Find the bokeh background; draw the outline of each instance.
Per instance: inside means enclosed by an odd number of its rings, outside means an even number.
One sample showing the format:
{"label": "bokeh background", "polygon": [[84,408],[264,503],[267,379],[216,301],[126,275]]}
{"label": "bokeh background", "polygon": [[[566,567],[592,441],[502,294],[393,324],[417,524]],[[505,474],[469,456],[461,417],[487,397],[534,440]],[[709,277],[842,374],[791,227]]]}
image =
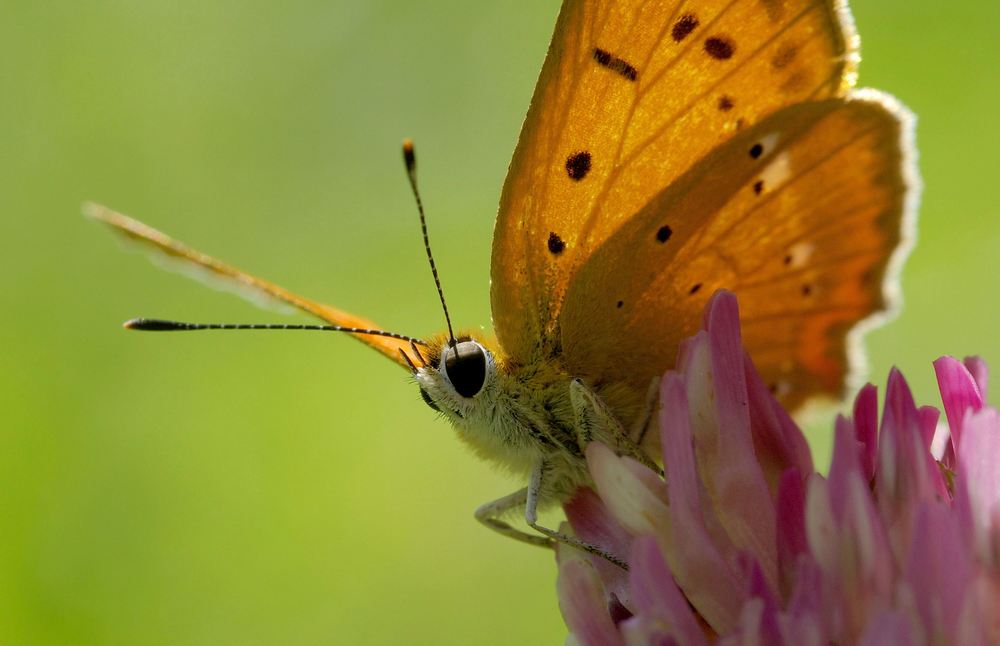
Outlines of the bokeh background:
{"label": "bokeh background", "polygon": [[[119,322],[138,314],[210,321],[288,321],[156,268],[78,215],[82,200],[96,199],[161,227],[183,240],[291,288],[417,335],[438,330],[441,321],[397,147],[404,135],[416,138],[431,232],[453,314],[463,325],[489,325],[488,260],[493,219],[503,178],[558,9],[557,0],[504,2],[331,0],[166,2],[6,0],[0,4],[0,358],[0,644],[76,644],[561,643],[564,632],[555,601],[553,556],[494,535],[472,521],[474,506],[521,486],[475,461],[424,405],[403,372],[349,339],[315,334],[146,335],[124,333]],[[861,83],[893,92],[917,112],[924,191],[920,241],[904,274],[905,311],[897,321],[869,336],[873,379],[882,384],[891,364],[902,366],[922,402],[937,403],[930,361],[942,353],[979,353],[999,366],[1000,208],[997,197],[1000,139],[1000,3],[857,0],[853,8],[864,43]],[[813,433],[818,461],[827,463],[826,432]]]}

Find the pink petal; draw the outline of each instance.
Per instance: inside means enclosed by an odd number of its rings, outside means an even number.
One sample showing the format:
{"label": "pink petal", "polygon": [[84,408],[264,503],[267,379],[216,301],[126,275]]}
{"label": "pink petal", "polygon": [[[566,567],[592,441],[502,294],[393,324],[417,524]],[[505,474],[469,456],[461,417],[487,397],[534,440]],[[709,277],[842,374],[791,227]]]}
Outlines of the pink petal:
{"label": "pink petal", "polygon": [[809,615],[800,617],[792,617],[786,616],[782,618],[782,632],[784,639],[784,643],[796,646],[827,646],[832,642],[825,635],[820,619],[817,615]]}
{"label": "pink petal", "polygon": [[[617,521],[595,492],[591,489],[585,487],[578,489],[573,498],[564,504],[564,510],[575,535],[590,544],[599,546],[624,561],[631,550],[631,537]],[[619,567],[598,556],[591,556],[590,560],[597,570],[606,588],[612,593],[626,606],[630,606],[630,598],[627,573]]]}
{"label": "pink petal", "polygon": [[943,500],[950,499],[951,495],[949,488],[939,468],[934,468],[934,438],[937,433],[940,416],[940,411],[931,406],[923,406],[918,409],[920,424],[920,434],[924,449],[923,453],[930,458],[929,462],[931,466],[929,474],[931,483],[935,490],[938,497]]}
{"label": "pink petal", "polygon": [[665,470],[670,483],[668,487],[673,505],[685,504],[694,512],[700,508],[699,480],[693,453],[693,440],[691,428],[688,421],[690,416],[687,396],[681,376],[677,373],[671,371],[664,375],[660,388],[660,398],[661,408],[659,424]]}
{"label": "pink petal", "polygon": [[818,474],[814,474],[807,480],[806,491],[805,524],[809,550],[821,571],[834,582],[840,577],[839,556],[839,534],[837,521],[834,514],[828,483]]}
{"label": "pink petal", "polygon": [[978,645],[1000,644],[1000,616],[996,611],[1000,604],[1000,589],[997,584],[995,572],[981,571],[966,593],[966,603],[961,613],[961,618],[957,632],[953,636],[953,644]]}
{"label": "pink petal", "polygon": [[924,641],[917,642],[916,632],[905,613],[900,611],[888,610],[879,614],[871,621],[859,642],[859,646],[913,646]]}
{"label": "pink petal", "polygon": [[858,474],[853,474],[845,484],[848,490],[844,515],[841,521],[846,532],[842,537],[842,549],[846,548],[855,560],[845,563],[855,571],[853,576],[859,588],[856,592],[859,598],[869,598],[868,606],[881,602],[888,603],[891,597],[894,572],[894,560],[887,530],[879,514],[870,489]]}
{"label": "pink petal", "polygon": [[[698,390],[709,398],[692,405],[692,428],[702,468],[701,475],[711,498],[716,516],[736,549],[748,551],[761,566],[769,581],[777,584],[777,569],[774,507],[769,488],[755,454],[751,433],[744,365],[744,353],[740,336],[738,308],[734,294],[720,291],[711,298],[706,316],[710,370],[709,381],[700,383]],[[694,373],[688,380],[690,397],[692,382],[705,379],[705,375]]]}
{"label": "pink petal", "polygon": [[559,572],[557,582],[560,609],[567,627],[581,646],[615,646],[624,642],[609,614],[606,599],[606,593],[598,574],[583,552],[571,547],[559,544]]}
{"label": "pink petal", "polygon": [[[841,556],[841,574],[847,579],[865,587],[859,593],[876,596],[888,596],[892,578],[891,561],[892,555],[866,478],[861,467],[861,448],[855,439],[855,431],[847,420],[838,416],[835,429],[834,453],[828,481],[828,489],[835,519],[840,525],[839,537]],[[846,594],[852,594],[852,590],[845,590]]]}
{"label": "pink petal", "polygon": [[813,464],[808,442],[788,413],[775,398],[763,381],[749,357],[745,354],[744,363],[751,431],[754,449],[758,461],[771,489],[776,490],[778,480],[787,469],[794,467],[801,473],[809,473],[813,471]]}
{"label": "pink petal", "polygon": [[[858,470],[845,469],[828,483],[816,474],[809,480],[806,501],[806,528],[810,551],[823,575],[824,585],[836,597],[825,602],[839,604],[845,608],[846,616],[838,620],[836,634],[848,639],[855,638],[855,628],[863,625],[868,615],[886,605],[892,593],[893,560],[891,550],[868,486]],[[842,423],[838,429],[836,441],[844,445],[843,437],[849,433],[849,428]],[[829,617],[832,610],[826,609],[824,613]]]}
{"label": "pink petal", "polygon": [[994,533],[1000,529],[994,524],[1000,511],[1000,412],[988,406],[977,412],[969,412],[963,424],[965,436],[958,450],[958,471],[956,479],[956,503],[959,508],[959,515],[966,530],[976,543],[981,557],[988,563],[994,561],[991,557],[994,547],[992,543]]}
{"label": "pink petal", "polygon": [[[679,642],[671,633],[669,629],[651,619],[643,617],[632,617],[621,624],[620,628],[626,643],[630,646],[683,646],[684,642]],[[566,646],[574,646],[571,642],[567,641]]]}
{"label": "pink petal", "polygon": [[855,476],[863,479],[860,463],[860,449],[853,424],[839,415],[835,422],[834,444],[830,470],[828,476],[831,503],[836,517],[843,518],[849,479]]}
{"label": "pink petal", "polygon": [[779,646],[782,642],[778,616],[780,609],[778,602],[769,586],[759,565],[751,559],[748,564],[749,574],[749,583],[748,592],[749,598],[762,604],[761,612],[754,622],[756,639],[762,644]]}
{"label": "pink petal", "polygon": [[766,606],[773,609],[777,609],[779,605],[777,598],[767,582],[759,565],[748,553],[742,553],[740,559],[742,567],[746,574],[745,578],[748,582],[747,589],[749,597],[762,599]]}
{"label": "pink petal", "polygon": [[980,357],[974,356],[968,356],[963,361],[964,365],[973,377],[976,383],[984,403],[987,401],[988,391],[988,366]]}
{"label": "pink petal", "polygon": [[875,473],[877,450],[878,443],[877,438],[878,421],[877,396],[877,389],[872,384],[867,384],[860,391],[856,397],[853,412],[853,421],[857,439],[861,444],[861,468],[867,482],[871,482]]}
{"label": "pink petal", "polygon": [[839,416],[835,426],[834,451],[829,477],[826,486],[834,522],[838,526],[831,539],[836,543],[828,547],[835,550],[834,561],[829,561],[830,555],[826,555],[821,563],[832,581],[840,581],[835,586],[847,606],[856,610],[852,618],[853,623],[863,622],[865,615],[876,608],[868,608],[875,600],[888,598],[891,592],[892,574],[892,555],[866,478],[861,469],[861,452],[852,424]]}
{"label": "pink petal", "polygon": [[892,523],[899,521],[907,523],[899,529],[904,543],[909,543],[909,525],[912,521],[917,503],[936,499],[938,492],[938,483],[941,477],[940,471],[922,440],[920,415],[914,403],[910,389],[899,371],[893,367],[889,377],[879,443],[879,463],[877,475],[878,500],[884,516]]}
{"label": "pink petal", "polygon": [[801,473],[795,468],[788,468],[783,475],[778,486],[776,508],[778,564],[782,591],[787,598],[793,588],[798,565],[799,556],[808,550],[805,526],[805,488]]}
{"label": "pink petal", "polygon": [[917,513],[916,529],[905,567],[904,575],[913,592],[926,634],[947,636],[956,634],[960,614],[965,602],[965,594],[973,579],[974,572],[969,552],[961,536],[961,530],[953,521],[950,508],[940,503],[927,502],[921,505]]}
{"label": "pink petal", "polygon": [[654,534],[669,532],[669,518],[666,486],[654,472],[629,458],[620,458],[609,448],[598,442],[591,442],[585,451],[590,472],[602,500],[617,520],[633,535]]}
{"label": "pink petal", "polygon": [[921,437],[925,448],[929,453],[931,449],[934,437],[937,430],[938,424],[940,417],[940,411],[932,406],[923,406],[918,409],[920,420]]}
{"label": "pink petal", "polygon": [[801,554],[798,559],[796,567],[795,588],[792,593],[787,604],[789,617],[796,619],[818,618],[824,609],[823,598],[823,575],[815,560],[808,554]]}
{"label": "pink petal", "polygon": [[661,637],[673,639],[679,644],[707,644],[704,634],[686,599],[677,586],[665,562],[655,539],[647,536],[635,539],[630,563],[631,567],[629,577],[632,590],[636,614],[640,619],[654,623],[659,627]]}
{"label": "pink petal", "polygon": [[724,634],[735,626],[745,594],[738,578],[724,558],[707,530],[701,508],[700,487],[695,465],[686,393],[680,376],[672,372],[665,375],[661,384],[661,403],[660,428],[669,492],[670,531],[659,535],[663,551],[677,582],[692,605],[716,632]]}
{"label": "pink petal", "polygon": [[762,628],[764,621],[765,609],[763,601],[759,599],[750,599],[741,610],[738,628],[732,633],[719,640],[715,646],[770,646],[769,642],[765,640]]}
{"label": "pink petal", "polygon": [[[951,431],[952,441],[956,447],[961,444],[962,423],[967,410],[979,410],[983,405],[983,398],[976,381],[968,369],[960,361],[948,356],[942,356],[933,363],[945,411]],[[974,366],[978,365],[973,361]]]}
{"label": "pink petal", "polygon": [[[893,576],[893,559],[890,545],[869,488],[858,470],[846,469],[836,477],[832,471],[828,483],[816,474],[809,480],[806,499],[806,530],[810,550],[826,581],[825,585],[840,596],[838,601],[862,614],[853,623],[863,622],[863,616],[886,604],[891,596]],[[843,437],[849,433],[849,427],[841,425],[838,429],[836,441],[845,444]]]}

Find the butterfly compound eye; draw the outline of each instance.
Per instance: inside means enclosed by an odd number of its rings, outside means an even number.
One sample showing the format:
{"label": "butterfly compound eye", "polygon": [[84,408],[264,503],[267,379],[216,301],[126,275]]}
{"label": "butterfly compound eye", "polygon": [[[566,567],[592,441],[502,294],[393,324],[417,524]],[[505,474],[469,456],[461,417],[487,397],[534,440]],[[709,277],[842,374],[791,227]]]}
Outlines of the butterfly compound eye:
{"label": "butterfly compound eye", "polygon": [[441,370],[458,394],[464,397],[473,397],[481,390],[486,378],[487,360],[485,348],[473,341],[458,342],[454,348],[448,346],[444,349]]}

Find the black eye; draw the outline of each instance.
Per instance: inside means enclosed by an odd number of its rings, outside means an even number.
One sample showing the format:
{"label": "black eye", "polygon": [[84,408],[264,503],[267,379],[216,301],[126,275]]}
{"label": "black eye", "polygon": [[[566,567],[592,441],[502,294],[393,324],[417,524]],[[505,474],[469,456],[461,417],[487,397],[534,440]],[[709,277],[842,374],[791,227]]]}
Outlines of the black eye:
{"label": "black eye", "polygon": [[429,407],[436,411],[440,412],[440,410],[431,398],[423,388],[419,388],[420,393],[422,398]]}
{"label": "black eye", "polygon": [[443,372],[457,392],[464,397],[472,397],[480,391],[486,379],[486,359],[485,350],[477,343],[470,341],[465,341],[457,344],[454,348],[446,347],[444,351]]}

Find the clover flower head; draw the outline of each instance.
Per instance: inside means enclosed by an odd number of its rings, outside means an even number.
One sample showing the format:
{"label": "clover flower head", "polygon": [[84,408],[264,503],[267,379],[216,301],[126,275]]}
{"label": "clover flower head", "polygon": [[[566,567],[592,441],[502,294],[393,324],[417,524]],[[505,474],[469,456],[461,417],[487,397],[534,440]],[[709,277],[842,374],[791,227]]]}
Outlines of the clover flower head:
{"label": "clover flower head", "polygon": [[630,563],[627,573],[595,557],[561,545],[558,553],[560,606],[574,642],[581,644],[1000,644],[1000,412],[986,405],[987,369],[982,360],[943,357],[934,363],[947,423],[935,407],[917,407],[903,375],[894,369],[889,376],[880,420],[875,386],[867,385],[857,395],[851,416],[836,419],[832,462],[826,477],[815,471],[804,436],[765,385],[742,346],[736,298],[720,291],[708,303],[702,330],[685,342],[677,368],[661,379],[659,423],[665,478],[598,443],[588,446],[587,458],[597,491],[581,490],[565,507],[571,530],[589,542],[602,545]]}

